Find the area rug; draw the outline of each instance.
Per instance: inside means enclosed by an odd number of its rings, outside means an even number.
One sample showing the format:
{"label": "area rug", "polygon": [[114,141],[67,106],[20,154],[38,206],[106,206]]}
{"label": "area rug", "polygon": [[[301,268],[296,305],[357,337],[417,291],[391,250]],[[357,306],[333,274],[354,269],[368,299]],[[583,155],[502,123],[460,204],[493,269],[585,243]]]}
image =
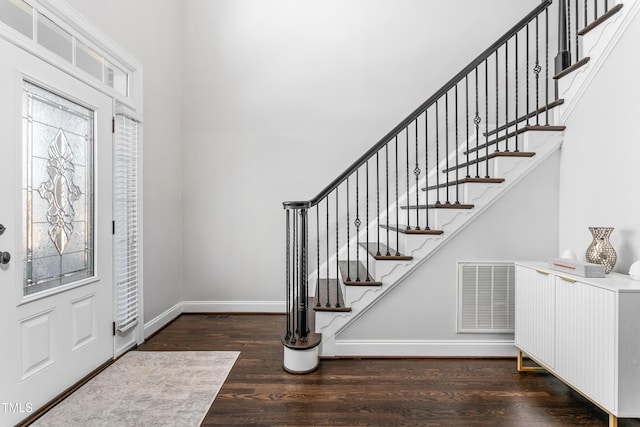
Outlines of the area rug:
{"label": "area rug", "polygon": [[34,426],[90,427],[95,426],[115,427],[146,426],[196,427],[200,425],[236,360],[240,352],[194,351],[164,352],[130,351],[35,422]]}

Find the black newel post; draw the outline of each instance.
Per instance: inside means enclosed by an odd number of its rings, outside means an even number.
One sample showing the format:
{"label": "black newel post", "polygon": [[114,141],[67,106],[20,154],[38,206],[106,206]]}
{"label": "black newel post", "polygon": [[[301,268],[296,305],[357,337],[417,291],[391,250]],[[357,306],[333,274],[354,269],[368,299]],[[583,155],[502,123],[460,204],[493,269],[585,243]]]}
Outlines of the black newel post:
{"label": "black newel post", "polygon": [[567,4],[566,0],[559,0],[558,23],[558,53],[555,59],[555,75],[568,68],[571,64],[571,55],[569,49],[567,26]]}

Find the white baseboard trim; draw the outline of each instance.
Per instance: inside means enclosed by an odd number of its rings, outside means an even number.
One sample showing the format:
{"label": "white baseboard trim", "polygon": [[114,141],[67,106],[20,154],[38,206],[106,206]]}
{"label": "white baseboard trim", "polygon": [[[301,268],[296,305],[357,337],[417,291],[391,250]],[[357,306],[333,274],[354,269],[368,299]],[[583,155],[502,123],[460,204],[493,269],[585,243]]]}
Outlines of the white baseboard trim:
{"label": "white baseboard trim", "polygon": [[516,356],[517,351],[513,340],[367,340],[340,340],[335,342],[335,350],[336,356],[361,357],[512,357]]}
{"label": "white baseboard trim", "polygon": [[279,301],[182,301],[182,312],[185,313],[286,313],[286,306],[285,302]]}
{"label": "white baseboard trim", "polygon": [[179,302],[151,320],[144,325],[144,338],[147,338],[159,330],[180,315],[183,311],[182,307],[184,302]]}
{"label": "white baseboard trim", "polygon": [[281,313],[285,313],[286,303],[279,301],[183,301],[176,304],[151,320],[144,325],[144,338],[149,337],[183,313]]}

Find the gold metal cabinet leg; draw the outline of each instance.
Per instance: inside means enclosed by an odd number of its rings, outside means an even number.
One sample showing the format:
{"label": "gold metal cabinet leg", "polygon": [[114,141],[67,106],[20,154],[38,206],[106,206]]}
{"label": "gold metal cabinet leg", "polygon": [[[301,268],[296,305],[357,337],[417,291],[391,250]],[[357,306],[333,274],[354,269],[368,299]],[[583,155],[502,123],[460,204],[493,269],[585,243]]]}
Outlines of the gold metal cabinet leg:
{"label": "gold metal cabinet leg", "polygon": [[517,370],[520,372],[531,372],[544,371],[545,369],[541,367],[528,367],[523,365],[523,353],[522,351],[518,349],[517,360]]}
{"label": "gold metal cabinet leg", "polygon": [[615,415],[611,414],[609,414],[609,427],[617,427],[618,425],[618,419]]}

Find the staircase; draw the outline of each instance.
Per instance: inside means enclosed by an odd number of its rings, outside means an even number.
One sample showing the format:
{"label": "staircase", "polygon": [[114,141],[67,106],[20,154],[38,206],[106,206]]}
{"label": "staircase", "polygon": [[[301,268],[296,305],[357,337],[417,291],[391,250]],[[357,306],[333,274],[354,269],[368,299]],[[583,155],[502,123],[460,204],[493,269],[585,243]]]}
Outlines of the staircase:
{"label": "staircase", "polygon": [[[311,372],[318,367],[320,357],[338,357],[335,336],[428,260],[506,193],[560,149],[565,128],[563,123],[637,8],[638,0],[629,0],[625,6],[596,0],[560,1],[545,0],[420,106],[311,200],[284,202],[286,221],[286,252],[287,318],[284,338],[284,369],[293,373]],[[557,55],[551,56],[552,40],[557,40]]]}

